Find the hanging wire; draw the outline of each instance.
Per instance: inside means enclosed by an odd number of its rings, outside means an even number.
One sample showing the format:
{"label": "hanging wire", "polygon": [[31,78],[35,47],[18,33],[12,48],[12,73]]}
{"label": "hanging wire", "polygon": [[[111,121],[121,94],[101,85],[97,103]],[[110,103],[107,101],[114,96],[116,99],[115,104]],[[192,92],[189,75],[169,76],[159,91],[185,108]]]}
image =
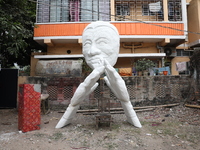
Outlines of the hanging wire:
{"label": "hanging wire", "polygon": [[[173,30],[183,32],[194,34],[196,34],[200,35],[200,33],[198,32],[189,31],[187,30],[183,30],[175,28],[163,26],[164,25],[159,25],[154,23],[146,22],[145,21],[128,19],[129,20],[129,21],[133,21],[145,24],[147,24],[159,27]],[[106,15],[110,15],[112,17],[117,17],[117,15],[111,15],[107,13],[100,12],[88,9],[80,8],[79,9],[88,11],[94,13],[102,14]],[[48,6],[55,6],[61,8],[65,8],[67,7],[65,6],[55,5],[43,3],[44,2],[38,2],[38,4],[42,4]],[[126,16],[120,16],[121,19],[127,19],[127,18],[124,17]],[[28,1],[32,2],[37,3],[37,1],[31,0]],[[67,8],[69,9],[70,7],[69,5]]]}

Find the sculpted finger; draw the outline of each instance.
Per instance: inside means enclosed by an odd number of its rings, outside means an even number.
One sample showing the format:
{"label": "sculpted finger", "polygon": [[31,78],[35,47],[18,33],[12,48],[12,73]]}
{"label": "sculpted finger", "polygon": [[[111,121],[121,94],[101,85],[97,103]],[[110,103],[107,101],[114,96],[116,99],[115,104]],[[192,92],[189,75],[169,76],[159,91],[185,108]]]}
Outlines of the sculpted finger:
{"label": "sculpted finger", "polygon": [[111,85],[106,75],[104,78],[104,79],[108,87],[111,88]]}
{"label": "sculpted finger", "polygon": [[92,85],[93,86],[98,79],[99,79],[100,75],[104,72],[105,68],[104,66],[97,68],[92,71],[89,76],[85,79],[84,83],[88,85]]}
{"label": "sculpted finger", "polygon": [[93,87],[88,91],[87,90],[86,96],[90,94],[96,89],[99,84],[97,83],[95,83]]}
{"label": "sculpted finger", "polygon": [[102,74],[104,72],[105,68],[105,66],[103,66],[93,69],[98,72],[100,73],[98,74]]}
{"label": "sculpted finger", "polygon": [[106,66],[105,72],[109,79],[116,79],[121,77],[115,69],[111,66]]}
{"label": "sculpted finger", "polygon": [[117,78],[120,77],[120,76],[115,69],[115,68],[110,65],[106,59],[105,61],[105,65],[106,69],[105,67],[105,72],[109,79]]}

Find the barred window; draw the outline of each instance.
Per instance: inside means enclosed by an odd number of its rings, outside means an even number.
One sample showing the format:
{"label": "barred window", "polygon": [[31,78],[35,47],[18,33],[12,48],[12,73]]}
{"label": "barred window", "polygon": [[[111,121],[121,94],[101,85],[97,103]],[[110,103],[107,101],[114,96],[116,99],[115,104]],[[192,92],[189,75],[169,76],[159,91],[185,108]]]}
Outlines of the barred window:
{"label": "barred window", "polygon": [[110,21],[110,0],[60,0],[38,0],[37,5],[37,23],[54,22],[71,22],[90,21],[99,21],[97,20],[104,21]]}

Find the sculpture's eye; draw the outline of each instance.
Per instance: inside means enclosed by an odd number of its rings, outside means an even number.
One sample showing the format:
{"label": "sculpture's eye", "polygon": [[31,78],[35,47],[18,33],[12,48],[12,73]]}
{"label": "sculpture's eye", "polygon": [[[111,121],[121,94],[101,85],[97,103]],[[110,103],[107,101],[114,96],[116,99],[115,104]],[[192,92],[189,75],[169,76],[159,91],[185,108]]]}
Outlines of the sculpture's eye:
{"label": "sculpture's eye", "polygon": [[108,40],[104,38],[102,38],[96,41],[96,43],[100,46],[104,46],[108,44]]}
{"label": "sculpture's eye", "polygon": [[87,41],[85,42],[84,42],[83,46],[86,47],[92,46],[90,45],[92,44],[91,41]]}

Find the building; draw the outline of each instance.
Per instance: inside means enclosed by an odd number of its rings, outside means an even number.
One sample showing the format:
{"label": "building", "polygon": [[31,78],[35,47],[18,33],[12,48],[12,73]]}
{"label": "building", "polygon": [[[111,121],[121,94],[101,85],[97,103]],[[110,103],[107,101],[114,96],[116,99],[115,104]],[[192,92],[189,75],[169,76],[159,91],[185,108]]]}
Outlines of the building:
{"label": "building", "polygon": [[[34,31],[34,40],[46,47],[47,51],[42,53],[33,53],[31,57],[31,76],[37,75],[36,68],[37,63],[41,61],[52,60],[78,60],[83,57],[82,52],[82,42],[81,37],[83,29],[92,21],[108,21],[117,27],[120,34],[120,53],[115,68],[130,68],[134,67],[134,62],[141,58],[147,58],[156,63],[156,67],[170,66],[172,76],[180,74],[176,69],[176,63],[181,62],[188,62],[191,51],[187,51],[199,44],[200,35],[194,35],[191,33],[185,32],[189,30],[196,32],[199,28],[200,23],[195,20],[196,17],[200,19],[199,14],[200,5],[198,0],[125,0],[46,0],[37,0],[37,16]],[[195,28],[191,27],[191,26],[195,23]]]}

